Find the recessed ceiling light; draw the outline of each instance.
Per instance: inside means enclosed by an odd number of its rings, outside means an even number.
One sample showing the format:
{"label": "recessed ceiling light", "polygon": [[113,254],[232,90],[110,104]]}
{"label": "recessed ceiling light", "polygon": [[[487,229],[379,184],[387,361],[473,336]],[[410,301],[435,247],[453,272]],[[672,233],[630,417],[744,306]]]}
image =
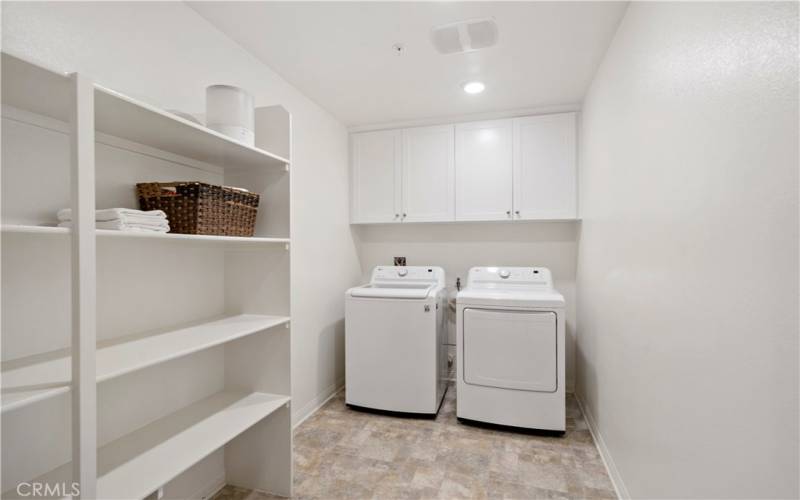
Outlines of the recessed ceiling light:
{"label": "recessed ceiling light", "polygon": [[483,92],[485,89],[485,84],[479,81],[471,81],[463,84],[462,88],[466,93],[471,94],[477,94]]}

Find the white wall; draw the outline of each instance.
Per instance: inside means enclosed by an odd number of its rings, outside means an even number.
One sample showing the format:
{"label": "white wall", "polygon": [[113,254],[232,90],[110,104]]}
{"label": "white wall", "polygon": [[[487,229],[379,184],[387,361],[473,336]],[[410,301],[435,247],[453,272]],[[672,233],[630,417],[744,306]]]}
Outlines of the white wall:
{"label": "white wall", "polygon": [[343,383],[343,291],[357,282],[360,275],[355,246],[348,224],[347,136],[344,127],[335,119],[292,87],[266,66],[220,32],[182,2],[17,3],[2,2],[2,50],[66,71],[81,71],[102,84],[163,107],[199,113],[204,110],[204,86],[214,83],[228,83],[246,88],[255,95],[257,106],[281,104],[292,113],[294,134],[292,176],[292,354],[294,415],[298,419]]}
{"label": "white wall", "polygon": [[[397,224],[357,226],[355,232],[359,241],[359,253],[364,282],[368,280],[371,269],[378,265],[392,265],[394,256],[406,256],[408,265],[436,265],[444,268],[448,285],[454,286],[457,277],[461,277],[462,284],[466,285],[469,268],[476,266],[502,265],[507,266],[546,266],[552,271],[557,289],[564,295],[567,303],[567,389],[572,391],[574,379],[575,285],[578,222],[488,222],[484,223],[459,223]],[[454,327],[454,317],[449,323]],[[453,332],[450,340],[456,340]]]}
{"label": "white wall", "polygon": [[593,418],[618,474],[632,498],[798,498],[798,3],[632,3],[584,101],[581,182],[582,227],[578,264],[578,392]]}

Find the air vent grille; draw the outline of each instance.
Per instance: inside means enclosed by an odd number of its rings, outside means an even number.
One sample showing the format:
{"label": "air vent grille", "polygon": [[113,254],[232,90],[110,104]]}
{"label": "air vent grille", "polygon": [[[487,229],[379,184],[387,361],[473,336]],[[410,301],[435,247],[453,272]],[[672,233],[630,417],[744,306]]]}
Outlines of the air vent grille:
{"label": "air vent grille", "polygon": [[491,47],[497,43],[498,35],[497,23],[491,17],[481,19],[473,19],[437,26],[431,30],[431,39],[435,48],[439,53],[448,54],[468,52]]}

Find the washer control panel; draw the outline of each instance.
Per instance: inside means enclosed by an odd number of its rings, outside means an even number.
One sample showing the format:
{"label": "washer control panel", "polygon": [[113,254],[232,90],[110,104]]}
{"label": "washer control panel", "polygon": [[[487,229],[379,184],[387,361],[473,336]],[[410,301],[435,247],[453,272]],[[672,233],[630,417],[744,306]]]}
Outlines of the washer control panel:
{"label": "washer control panel", "polygon": [[371,283],[403,282],[407,281],[420,282],[425,282],[434,284],[439,283],[444,283],[445,279],[445,275],[444,271],[441,267],[429,266],[377,266],[373,271],[371,279]]}
{"label": "washer control panel", "polygon": [[537,288],[552,288],[552,277],[549,269],[541,267],[475,267],[470,269],[467,286],[473,287],[502,288],[507,286],[516,288],[520,286],[529,286]]}

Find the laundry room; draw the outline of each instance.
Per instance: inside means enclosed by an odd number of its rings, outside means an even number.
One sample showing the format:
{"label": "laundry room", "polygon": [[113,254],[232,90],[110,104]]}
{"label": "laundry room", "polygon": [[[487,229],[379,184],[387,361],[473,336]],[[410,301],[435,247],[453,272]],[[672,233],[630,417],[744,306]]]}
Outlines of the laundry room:
{"label": "laundry room", "polygon": [[800,499],[800,2],[564,1],[3,1],[0,5],[1,36],[0,215],[1,498],[269,500],[273,499]]}

